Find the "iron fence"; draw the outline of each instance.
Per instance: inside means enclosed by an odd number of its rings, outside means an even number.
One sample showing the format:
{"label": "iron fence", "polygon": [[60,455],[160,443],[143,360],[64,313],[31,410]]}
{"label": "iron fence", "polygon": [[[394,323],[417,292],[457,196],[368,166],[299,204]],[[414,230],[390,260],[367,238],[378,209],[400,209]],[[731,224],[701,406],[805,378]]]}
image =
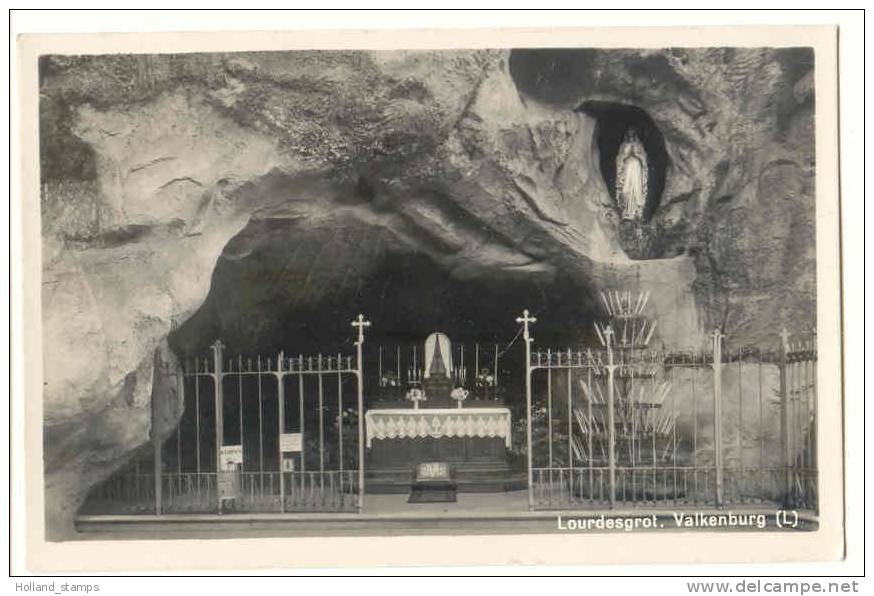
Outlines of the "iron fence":
{"label": "iron fence", "polygon": [[[161,513],[168,514],[200,513],[285,512],[356,512],[359,488],[356,468],[341,471],[282,472],[259,472],[200,472],[163,474],[161,478]],[[91,494],[81,514],[154,514],[156,510],[154,474],[121,473],[114,475]],[[232,498],[221,502],[219,486],[222,482],[235,485]]]}
{"label": "iron fence", "polygon": [[188,360],[176,369],[160,371],[174,379],[184,410],[175,431],[165,439],[153,438],[152,451],[111,476],[91,492],[79,512],[108,514],[121,513],[202,513],[328,511],[358,511],[361,507],[364,466],[362,360],[363,330],[370,325],[361,315],[351,324],[357,329],[356,354],[288,356],[281,352],[273,358],[226,358],[221,340],[211,346],[211,357]]}
{"label": "iron fence", "polygon": [[536,321],[526,313],[519,319],[526,337],[529,475],[529,506],[534,509],[694,506],[709,507],[775,504],[814,511],[818,508],[815,419],[816,405],[816,340],[789,342],[785,332],[780,348],[772,351],[747,348],[724,352],[722,333],[712,333],[710,350],[688,352],[642,349],[630,342],[616,350],[608,335],[605,350],[533,350],[528,325]]}

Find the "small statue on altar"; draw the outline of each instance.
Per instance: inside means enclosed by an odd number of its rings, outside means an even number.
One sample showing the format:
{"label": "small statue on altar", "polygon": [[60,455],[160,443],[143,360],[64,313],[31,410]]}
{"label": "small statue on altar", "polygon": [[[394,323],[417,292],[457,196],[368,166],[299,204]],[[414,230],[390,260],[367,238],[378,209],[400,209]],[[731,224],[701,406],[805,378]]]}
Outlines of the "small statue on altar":
{"label": "small statue on altar", "polygon": [[622,215],[622,219],[636,221],[642,218],[648,190],[647,181],[648,172],[646,152],[635,130],[632,128],[627,131],[622,144],[619,149],[616,160],[617,173],[616,178],[616,196]]}

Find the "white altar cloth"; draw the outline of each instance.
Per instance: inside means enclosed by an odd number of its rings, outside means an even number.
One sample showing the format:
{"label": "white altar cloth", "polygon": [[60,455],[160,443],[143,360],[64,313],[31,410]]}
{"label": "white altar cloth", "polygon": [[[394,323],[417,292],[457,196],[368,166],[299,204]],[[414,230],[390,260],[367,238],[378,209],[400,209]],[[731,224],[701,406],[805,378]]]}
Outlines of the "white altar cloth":
{"label": "white altar cloth", "polygon": [[493,438],[503,438],[507,448],[511,448],[511,413],[509,408],[439,408],[371,409],[366,412],[366,444],[368,448],[372,446],[372,439],[466,437]]}

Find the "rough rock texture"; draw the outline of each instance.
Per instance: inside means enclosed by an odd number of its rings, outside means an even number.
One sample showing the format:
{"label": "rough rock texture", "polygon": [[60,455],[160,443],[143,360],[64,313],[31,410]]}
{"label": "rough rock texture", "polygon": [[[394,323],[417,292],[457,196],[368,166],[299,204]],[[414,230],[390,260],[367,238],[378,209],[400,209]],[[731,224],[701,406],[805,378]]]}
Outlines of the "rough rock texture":
{"label": "rough rock texture", "polygon": [[[644,287],[654,290],[653,311],[666,344],[699,347],[704,330],[721,325],[733,344],[769,341],[781,324],[811,321],[814,291],[812,58],[803,50],[675,50],[654,52],[623,51],[317,52],[159,56],[47,57],[41,61],[41,150],[44,263],[45,457],[48,535],[63,536],[88,488],[115,469],[153,434],[167,434],[180,407],[155,364],[175,362],[166,338],[187,322],[189,333],[175,334],[176,348],[211,330],[234,336],[243,345],[312,314],[341,321],[377,294],[368,284],[393,267],[429,270],[463,311],[463,288],[495,292],[508,313],[539,305],[544,340],[575,341],[589,338],[588,318],[597,314],[596,291],[604,287]],[[617,223],[614,202],[599,170],[598,117],[585,107],[591,101],[626,103],[644,110],[661,131],[669,160],[663,196],[648,221],[630,231]],[[472,307],[462,316],[500,326],[507,313]],[[422,300],[425,291],[413,280],[398,292]],[[580,311],[567,308],[551,319],[550,309],[576,302]],[[150,402],[156,401],[159,422],[153,429]]]}
{"label": "rough rock texture", "polygon": [[599,102],[613,102],[641,107],[661,131],[670,160],[660,207],[645,225],[619,237],[629,254],[656,259],[684,253],[694,258],[696,273],[695,291],[706,328],[721,327],[735,344],[769,342],[780,325],[806,332],[815,325],[814,133],[813,52],[808,48],[715,48],[702,50],[676,49],[661,51],[534,50],[514,52],[510,70],[522,91],[554,106],[588,111]]}

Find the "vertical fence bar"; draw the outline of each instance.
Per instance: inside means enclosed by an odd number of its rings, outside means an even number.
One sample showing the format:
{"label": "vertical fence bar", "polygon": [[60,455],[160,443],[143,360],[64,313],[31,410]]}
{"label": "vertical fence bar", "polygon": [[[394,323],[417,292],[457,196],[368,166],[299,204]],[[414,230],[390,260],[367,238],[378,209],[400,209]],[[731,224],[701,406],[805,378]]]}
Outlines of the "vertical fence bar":
{"label": "vertical fence bar", "polygon": [[182,367],[177,370],[177,384],[178,400],[182,405],[182,414],[176,428],[176,463],[177,473],[181,474],[182,468],[181,445],[181,432],[182,422],[186,408],[185,385],[185,368]]}
{"label": "vertical fence bar", "polygon": [[262,370],[261,366],[260,355],[257,355],[257,385],[259,412],[259,471],[261,475],[261,481],[262,493],[263,491],[263,464],[264,460],[263,445],[263,391],[261,374]]}
{"label": "vertical fence bar", "polygon": [[221,472],[221,451],[224,439],[223,434],[224,429],[223,418],[223,375],[222,371],[223,361],[222,351],[223,347],[221,340],[217,340],[213,345],[214,367],[213,375],[215,387],[215,443],[216,492],[218,513],[221,513],[221,500],[218,488]]}
{"label": "vertical fence bar", "polygon": [[606,368],[608,373],[607,418],[608,434],[609,502],[611,508],[615,508],[616,502],[616,468],[615,445],[616,441],[615,430],[615,397],[614,376],[615,370],[613,348],[611,342],[613,332],[612,328],[608,326],[603,332],[606,342],[608,361]]}
{"label": "vertical fence bar", "polygon": [[675,376],[675,367],[672,366],[669,370],[669,381],[671,389],[671,402],[672,416],[671,433],[673,480],[673,488],[672,486],[674,504],[676,505],[677,501],[678,489],[677,450],[677,423],[678,415]]}
{"label": "vertical fence bar", "polygon": [[547,418],[548,436],[548,467],[550,468],[549,477],[551,483],[552,479],[553,457],[553,425],[552,402],[552,353],[550,349],[547,350]]}
{"label": "vertical fence bar", "polygon": [[[643,447],[638,443],[642,443],[645,429],[641,430],[641,440],[638,441],[636,435],[638,428],[634,396],[634,368],[629,366],[627,370],[629,374],[627,385],[628,392],[626,398],[626,402],[627,413],[624,418],[630,417],[630,421],[631,431],[628,440],[630,455],[629,459],[632,470],[632,485],[634,488],[635,474],[635,450],[640,454],[636,461],[642,462]],[[628,354],[629,360],[633,362],[633,349]],[[646,418],[642,414],[641,427]]]}
{"label": "vertical fence bar", "polygon": [[363,315],[359,314],[356,320],[352,322],[352,326],[357,328],[358,332],[358,336],[356,344],[357,364],[356,376],[357,380],[358,431],[358,491],[357,510],[361,511],[363,504],[363,497],[365,488],[364,483],[364,470],[365,466],[364,453],[364,417],[363,394],[363,365],[362,354],[364,339],[364,328],[371,325],[370,321],[365,321]]}
{"label": "vertical fence bar", "polygon": [[301,424],[301,450],[300,454],[301,472],[306,472],[306,460],[305,423],[305,419],[304,415],[305,411],[305,398],[304,385],[303,364],[304,360],[302,355],[299,355],[298,385],[299,401]]}
{"label": "vertical fence bar", "polygon": [[[338,465],[340,473],[341,487],[342,489],[342,477],[344,453],[343,432],[343,400],[342,377],[342,373],[338,372],[337,377],[338,405],[339,414],[338,415],[338,422],[339,438],[338,442],[339,456],[339,463]],[[338,353],[338,371],[340,367],[340,356]]]}
{"label": "vertical fence bar", "polygon": [[[690,354],[691,367],[691,381],[693,429],[692,438],[693,445],[692,449],[693,473],[694,502],[697,502],[699,498],[698,473],[698,452],[697,448],[698,428],[698,411],[697,384],[698,368],[695,362],[694,353]],[[704,359],[702,353],[702,366]]]}
{"label": "vertical fence bar", "polygon": [[715,451],[715,490],[716,506],[720,508],[723,504],[723,488],[722,417],[722,402],[721,398],[722,390],[722,335],[719,329],[714,329],[712,334],[713,368],[714,447]]}
{"label": "vertical fence bar", "polygon": [[238,367],[237,371],[238,377],[238,396],[239,418],[240,447],[241,449],[241,471],[245,471],[245,457],[244,436],[243,413],[243,375],[242,358],[241,354],[238,354]]}
{"label": "vertical fence bar", "polygon": [[787,374],[789,345],[788,347],[789,332],[784,328],[781,333],[780,362],[780,408],[781,420],[780,429],[784,471],[783,478],[783,488],[784,492],[783,501],[784,506],[792,507],[791,490],[791,465],[792,461],[791,454],[791,446],[789,442],[789,410],[788,406],[789,396],[789,391]]}
{"label": "vertical fence bar", "polygon": [[762,387],[762,363],[761,354],[759,354],[757,365],[757,383],[758,387],[757,391],[759,411],[759,489],[760,501],[764,501],[765,471],[765,433],[764,410],[764,403]]}
{"label": "vertical fence bar", "polygon": [[814,330],[811,342],[810,367],[810,384],[811,410],[813,418],[813,425],[811,429],[813,436],[810,447],[810,467],[817,474],[814,478],[815,501],[815,510],[819,513],[819,491],[817,487],[819,479],[819,455],[817,451],[819,443],[819,421],[818,402],[816,382],[816,369],[819,351],[816,342],[816,330]]}
{"label": "vertical fence bar", "polygon": [[[810,439],[809,394],[810,383],[809,372],[809,361],[806,353],[801,363],[803,383],[801,395],[802,396],[801,407],[802,413],[803,437],[802,466],[807,470],[810,465]],[[805,344],[804,351],[808,352],[808,346]]]}
{"label": "vertical fence bar", "polygon": [[[523,339],[525,343],[525,371],[526,409],[527,472],[528,494],[528,499],[529,509],[533,508],[534,500],[532,459],[532,406],[531,375],[532,371],[531,364],[531,343],[534,339],[530,336],[529,323],[536,323],[536,318],[529,316],[529,311],[524,308],[522,316],[517,318],[515,322],[523,324]],[[497,366],[495,368],[495,384],[497,388]],[[495,349],[495,364],[497,365],[497,343]]]}
{"label": "vertical fence bar", "polygon": [[156,400],[152,400],[152,410],[151,435],[153,447],[154,469],[154,487],[155,509],[155,515],[161,515],[162,511],[162,442],[157,431],[158,425],[158,418],[156,410]]}
{"label": "vertical fence bar", "polygon": [[278,452],[279,487],[280,493],[280,512],[284,513],[286,509],[282,443],[282,436],[285,430],[284,426],[285,398],[284,375],[283,370],[285,358],[284,357],[284,352],[280,351],[277,360],[277,371],[274,373],[277,380],[277,391],[278,411],[277,416],[278,440],[277,444]]}
{"label": "vertical fence bar", "polygon": [[323,481],[324,463],[324,403],[323,386],[322,363],[322,357],[319,353],[317,360],[318,372],[317,376],[318,384],[318,406],[319,444],[319,470],[322,474],[319,481]]}
{"label": "vertical fence bar", "polygon": [[737,439],[739,477],[738,492],[737,498],[742,501],[743,489],[743,479],[745,478],[744,463],[744,443],[742,434],[744,426],[743,425],[743,349],[741,349],[737,356],[738,368],[738,416]]}
{"label": "vertical fence bar", "polygon": [[[790,484],[790,488],[792,492],[792,504],[795,505],[795,489],[797,461],[796,457],[796,446],[798,441],[797,432],[797,425],[798,427],[796,402],[797,388],[797,383],[796,364],[790,360],[787,364],[787,372],[788,398],[787,396],[788,418],[789,422],[787,436],[789,447],[789,455],[786,460],[789,462],[789,467],[792,471]],[[795,352],[795,348],[791,342],[789,348],[790,353]]]}
{"label": "vertical fence bar", "polygon": [[[567,427],[568,437],[567,441],[568,457],[568,467],[571,471],[574,464],[573,457],[573,427],[572,425],[573,413],[572,373],[573,375],[572,356],[571,351],[569,347],[567,358],[568,358],[567,365]],[[569,481],[572,487],[572,472]]]}
{"label": "vertical fence bar", "polygon": [[592,375],[592,363],[589,362],[587,368],[587,386],[589,390],[586,397],[587,405],[587,416],[588,438],[587,452],[588,460],[589,487],[590,499],[594,497],[594,463],[593,459],[594,451],[594,434],[597,430],[597,426],[594,421],[592,400],[593,396]]}
{"label": "vertical fence bar", "polygon": [[195,359],[195,373],[194,377],[195,381],[195,418],[196,460],[195,470],[198,475],[198,484],[199,486],[201,467],[201,449],[200,442],[201,438],[200,434],[200,393],[199,389],[200,381],[200,364],[199,359]]}

